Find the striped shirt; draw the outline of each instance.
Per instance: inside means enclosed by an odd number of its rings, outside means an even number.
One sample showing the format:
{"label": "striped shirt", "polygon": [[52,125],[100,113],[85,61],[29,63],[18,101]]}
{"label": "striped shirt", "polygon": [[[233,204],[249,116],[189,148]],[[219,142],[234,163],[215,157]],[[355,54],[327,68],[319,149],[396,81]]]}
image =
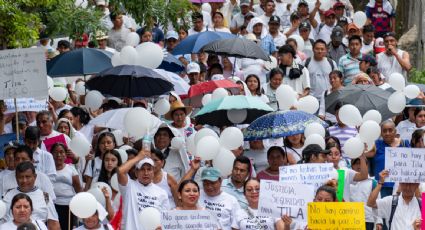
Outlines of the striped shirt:
{"label": "striped shirt", "polygon": [[353,79],[360,71],[359,65],[360,61],[357,58],[362,58],[363,55],[361,54],[356,58],[353,58],[350,53],[347,53],[347,54],[341,57],[338,64],[338,69],[343,73],[344,77],[344,85],[350,85]]}
{"label": "striped shirt", "polygon": [[[354,137],[358,134],[358,132],[356,128],[351,126],[340,127],[337,123],[336,125],[329,127],[329,132],[330,136],[334,136],[338,138],[340,142],[341,146],[341,148],[342,150],[345,143],[349,138]],[[346,157],[343,151],[342,152],[342,154],[346,159],[347,155]]]}

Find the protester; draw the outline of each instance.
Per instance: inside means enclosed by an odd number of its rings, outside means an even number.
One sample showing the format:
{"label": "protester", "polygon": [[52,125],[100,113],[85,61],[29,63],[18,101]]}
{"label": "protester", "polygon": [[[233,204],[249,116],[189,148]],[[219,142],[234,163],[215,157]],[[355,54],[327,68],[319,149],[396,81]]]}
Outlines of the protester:
{"label": "protester", "polygon": [[268,33],[267,26],[262,19],[258,17],[254,17],[247,26],[247,31],[250,33],[254,34],[256,37],[260,42],[259,45],[260,43],[261,48],[265,51],[267,55],[273,55],[277,51],[273,39],[273,37]]}
{"label": "protester", "polygon": [[328,45],[328,53],[329,57],[337,63],[339,63],[340,59],[349,52],[348,48],[346,46],[343,42],[344,34],[344,32],[342,28],[338,26],[337,26],[332,30],[331,37],[331,41]]}
{"label": "protester", "polygon": [[391,86],[386,82],[384,77],[381,73],[378,68],[374,67],[369,67],[366,72],[369,76],[375,85],[376,86],[384,90],[391,88]]}
{"label": "protester", "polygon": [[245,17],[246,17],[248,13],[252,13],[250,10],[250,1],[248,0],[241,0],[239,4],[241,11],[233,16],[230,26],[230,31],[234,34],[236,34],[240,32],[242,26],[245,25],[246,27],[245,21]]}
{"label": "protester", "polygon": [[331,87],[329,90],[325,90],[321,98],[319,106],[319,113],[318,111],[319,116],[322,120],[326,120],[331,122],[333,123],[337,123],[337,121],[336,116],[330,113],[326,112],[326,100],[325,102],[326,97],[330,95],[331,93],[335,92],[344,88],[343,83],[343,75],[341,71],[337,70],[333,70],[333,71],[329,73],[329,80]]}
{"label": "protester", "polygon": [[221,32],[230,33],[232,32],[228,28],[224,26],[224,17],[222,13],[218,11],[212,14],[213,24],[214,24],[213,29],[214,31]]}
{"label": "protester", "polygon": [[295,162],[299,162],[302,158],[302,152],[304,148],[304,143],[305,139],[303,136],[303,134],[294,134],[296,135],[291,135],[286,137],[284,140],[284,148],[287,153],[291,154],[294,159]]}
{"label": "protester", "polygon": [[296,64],[295,60],[296,56],[296,51],[289,45],[283,45],[279,50],[279,55],[281,63],[280,63],[279,67],[282,69],[284,78],[283,80],[283,84],[286,84],[292,87],[293,90],[297,93],[299,97],[307,96],[310,92],[310,79],[308,69],[302,66],[303,65]]}
{"label": "protester", "polygon": [[358,58],[362,58],[363,55],[359,52],[362,46],[362,41],[360,37],[356,35],[355,35],[349,38],[349,48],[350,52],[343,56],[339,59],[338,67],[340,71],[344,74],[344,85],[349,85],[352,81],[355,76],[360,72],[360,68]]}
{"label": "protester", "polygon": [[249,148],[250,149],[244,150],[243,155],[249,158],[253,164],[256,174],[261,171],[267,168],[268,166],[267,154],[267,150],[266,145],[263,140],[257,140],[253,141],[249,141]]}
{"label": "protester", "polygon": [[243,193],[243,186],[246,181],[250,178],[252,173],[251,170],[251,163],[250,159],[245,156],[238,156],[234,161],[233,165],[232,172],[229,178],[222,180],[222,187],[223,191],[235,197],[238,201],[241,208],[243,209],[247,207],[247,202]]}
{"label": "protester", "polygon": [[112,20],[113,25],[112,29],[109,30],[108,35],[108,45],[112,48],[119,52],[121,51],[121,50],[125,45],[126,40],[127,36],[131,31],[127,28],[124,25],[123,14],[122,14],[118,12],[111,12],[110,16],[111,22]]}
{"label": "protester", "polygon": [[199,206],[198,202],[200,195],[200,189],[198,184],[193,180],[189,179],[190,180],[184,180],[180,182],[178,190],[178,200],[179,200],[178,204],[180,204],[174,209],[177,210],[203,210],[204,208],[200,206]]}
{"label": "protester", "polygon": [[103,221],[106,217],[106,210],[98,203],[96,212],[91,216],[87,218],[83,218],[83,225],[82,225],[77,228],[74,229],[77,230],[93,230],[91,229],[113,230],[113,227],[109,224],[102,223],[102,219]]}
{"label": "protester", "polygon": [[265,170],[261,171],[257,174],[257,179],[260,180],[272,180],[279,181],[279,168],[282,166],[296,163],[292,155],[288,155],[282,147],[278,146],[273,146],[268,149],[267,154],[268,166]]}
{"label": "protester", "polygon": [[370,1],[366,6],[365,12],[368,19],[367,23],[373,25],[376,29],[375,33],[375,37],[382,37],[385,33],[390,32],[395,32],[396,25],[395,14],[395,10],[391,4],[389,0],[376,0],[374,1]]}

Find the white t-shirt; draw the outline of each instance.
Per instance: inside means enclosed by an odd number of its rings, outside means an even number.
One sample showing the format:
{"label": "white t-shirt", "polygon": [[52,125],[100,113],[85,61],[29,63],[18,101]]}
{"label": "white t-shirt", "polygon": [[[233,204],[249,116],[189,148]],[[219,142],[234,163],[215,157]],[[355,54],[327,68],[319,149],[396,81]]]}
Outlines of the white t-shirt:
{"label": "white t-shirt", "polygon": [[[308,64],[308,69],[310,77],[310,84],[311,86],[310,95],[316,97],[319,101],[322,96],[325,90],[330,90],[331,86],[329,82],[329,74],[332,70],[332,67],[329,62],[327,58],[326,57],[321,60],[322,61],[317,61],[313,58],[310,58],[310,62]],[[337,69],[337,64],[332,60],[333,65],[334,69]],[[305,63],[303,63],[304,65],[305,67]]]}
{"label": "white t-shirt", "polygon": [[412,134],[417,128],[416,129],[416,124],[412,122],[407,119],[408,120],[404,120],[399,123],[396,128],[397,132],[400,136],[401,139],[407,140],[411,140],[412,136]]}
{"label": "white t-shirt", "polygon": [[86,170],[84,174],[86,176],[88,176],[92,178],[92,184],[96,182],[97,182],[100,172],[102,165],[102,159],[99,158],[101,157],[95,157],[94,160],[94,165],[91,159],[87,164]]}
{"label": "white t-shirt", "polygon": [[[421,212],[418,201],[415,196],[407,205],[400,193],[399,197],[398,202],[392,221],[391,229],[398,230],[398,229],[409,230],[414,230],[412,223],[416,220],[421,218]],[[389,220],[391,212],[392,202],[393,196],[388,196],[383,198],[376,201],[377,205],[377,209],[373,209],[374,214],[381,218],[386,218],[387,227],[389,224]]]}
{"label": "white t-shirt", "polygon": [[[0,230],[16,230],[18,226],[14,224],[12,220],[9,221],[5,223],[0,225]],[[35,225],[37,230],[48,230],[48,229],[44,223],[43,221],[37,220],[31,220],[31,223]]]}
{"label": "white t-shirt", "polygon": [[123,199],[123,218],[122,222],[127,230],[143,230],[142,226],[140,226],[138,219],[139,214],[144,208],[149,207],[153,207],[158,209],[159,211],[168,210],[170,209],[167,193],[162,189],[158,186],[152,183],[146,186],[142,185],[139,181],[134,181],[127,175],[128,179],[128,183],[124,186],[119,183],[119,189],[122,195]]}
{"label": "white t-shirt", "polygon": [[[392,55],[388,55],[384,52],[383,52],[376,55],[377,65],[377,67],[386,78],[387,82],[392,73],[399,73],[403,75],[406,79],[407,73],[402,67],[395,57]],[[402,58],[405,51],[398,49],[397,52],[397,56],[401,57]]]}
{"label": "white t-shirt", "polygon": [[331,41],[331,35],[332,31],[335,26],[333,26],[331,27],[325,24],[320,25],[320,24],[315,28],[316,34],[316,40],[320,39],[324,40],[327,44]]}
{"label": "white t-shirt", "polygon": [[[297,162],[301,160],[302,158],[302,152],[305,147],[306,146],[303,146],[299,148],[292,148],[286,147],[286,149],[287,153],[291,155],[295,160]],[[284,148],[285,150],[285,147]]]}
{"label": "white t-shirt", "polygon": [[285,35],[283,33],[279,32],[278,31],[278,35],[275,37],[273,37],[273,40],[276,47],[280,47],[284,45],[285,45],[285,43],[287,39]]}
{"label": "white t-shirt", "polygon": [[[95,229],[90,229],[93,230],[114,230],[112,226],[110,224],[106,224],[106,228],[105,229],[104,225],[101,225],[99,228]],[[85,225],[82,225],[77,228],[73,229],[74,230],[89,230],[83,226]]]}
{"label": "white t-shirt", "polygon": [[244,151],[243,155],[249,158],[254,165],[254,166],[256,173],[257,173],[267,168],[268,167],[268,163],[266,149],[258,150],[250,150],[252,149]]}
{"label": "white t-shirt", "polygon": [[54,161],[53,156],[52,154],[46,151],[39,148],[37,148],[33,153],[34,167],[35,165],[36,170],[41,172],[49,176],[50,180],[54,183],[56,175],[56,170]]}
{"label": "white t-shirt", "polygon": [[230,33],[232,32],[228,29],[230,28],[223,27],[221,28],[212,28],[212,30],[216,32]]}
{"label": "white t-shirt", "polygon": [[362,202],[364,203],[366,219],[366,222],[370,222],[373,223],[377,220],[373,213],[371,207],[367,206],[367,201],[369,196],[372,191],[373,184],[373,180],[372,178],[368,178],[368,179],[361,181],[357,182],[353,182],[350,186],[350,201],[355,202]]}
{"label": "white t-shirt", "polygon": [[264,25],[262,26],[266,26],[268,29],[268,25],[270,18],[271,17],[264,15],[266,14],[263,14],[258,17],[263,21]]}
{"label": "white t-shirt", "polygon": [[295,79],[291,79],[288,77],[290,70],[291,69],[287,67],[285,71],[287,71],[283,80],[283,84],[285,84],[291,86],[293,90],[299,94],[302,94],[306,88],[310,88],[310,81],[309,72],[306,67],[302,69],[302,75],[299,77]]}
{"label": "white t-shirt", "polygon": [[170,205],[170,209],[172,209],[176,207],[176,204],[175,204],[173,195],[171,191],[171,189],[168,183],[168,179],[167,172],[166,173],[163,169],[162,172],[162,180],[158,183],[156,183],[156,185],[163,189],[167,194]]}
{"label": "white t-shirt", "polygon": [[202,191],[201,196],[199,200],[199,204],[212,212],[217,215],[217,218],[222,227],[222,230],[231,230],[232,226],[236,226],[236,219],[235,219],[237,211],[240,210],[240,206],[236,198],[231,195],[227,193],[222,191],[218,196],[210,197]]}
{"label": "white t-shirt", "polygon": [[274,219],[270,217],[266,216],[257,216],[257,214],[258,210],[247,207],[247,209],[240,209],[237,211],[235,219],[236,219],[236,225],[232,225],[233,228],[241,230],[256,229],[275,229],[275,226]]}
{"label": "white t-shirt", "polygon": [[66,166],[62,169],[57,171],[56,181],[54,183],[54,191],[57,198],[56,199],[55,204],[62,205],[68,205],[73,196],[76,194],[74,190],[72,177],[78,175],[77,171],[74,167],[67,164],[64,165]]}
{"label": "white t-shirt", "polygon": [[[362,46],[360,52],[363,54],[367,54],[374,50],[374,42],[373,40],[370,44],[366,44],[363,42],[362,42]],[[363,39],[361,40],[363,41]]]}

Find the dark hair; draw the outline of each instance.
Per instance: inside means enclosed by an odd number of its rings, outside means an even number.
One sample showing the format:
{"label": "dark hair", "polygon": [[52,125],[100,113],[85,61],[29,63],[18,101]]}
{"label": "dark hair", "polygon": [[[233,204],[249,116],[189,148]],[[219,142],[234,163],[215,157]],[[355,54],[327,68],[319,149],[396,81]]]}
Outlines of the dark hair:
{"label": "dark hair", "polygon": [[71,112],[76,119],[77,115],[79,118],[79,122],[83,124],[84,125],[88,124],[90,120],[90,115],[83,109],[79,107],[75,107],[71,108]]}
{"label": "dark hair", "polygon": [[224,15],[219,11],[215,11],[217,12],[213,12],[211,16],[212,18],[217,14],[221,15],[221,16],[224,20]]}
{"label": "dark hair", "polygon": [[[286,136],[283,141],[284,142],[284,146],[287,147],[292,148],[292,145],[288,138],[290,136]],[[304,146],[304,139],[302,134],[301,138],[301,142]],[[300,134],[295,134],[295,135],[299,135]],[[294,136],[294,135],[290,135],[293,136]]]}
{"label": "dark hair", "polygon": [[415,118],[421,111],[425,111],[425,107],[416,107],[414,113]]}
{"label": "dark hair", "polygon": [[334,70],[330,72],[329,75],[330,76],[334,74],[336,74],[338,78],[343,79],[343,77],[344,77],[342,72],[339,70]]}
{"label": "dark hair", "polygon": [[279,151],[284,158],[285,159],[287,159],[287,154],[283,148],[279,146],[274,146],[270,147],[267,151],[267,160],[270,156],[272,151],[276,150]]}
{"label": "dark hair", "polygon": [[99,144],[102,139],[107,137],[111,137],[113,141],[115,147],[114,148],[117,146],[116,140],[114,135],[112,133],[108,132],[104,132],[99,135],[97,139],[95,153],[95,157],[100,157],[101,155],[100,149],[99,148]]}
{"label": "dark hair", "polygon": [[197,187],[199,192],[200,189],[198,183],[192,179],[189,179],[182,181],[179,186],[178,188],[178,192],[181,193],[183,189],[185,186],[185,185],[189,184],[193,184],[197,186],[195,187]]}
{"label": "dark hair", "polygon": [[33,223],[27,222],[28,223],[23,223],[18,226],[17,229],[18,230],[38,230],[38,229]]}
{"label": "dark hair", "polygon": [[191,17],[192,18],[192,22],[197,21],[195,20],[199,19],[203,20],[203,16],[202,13],[196,12],[194,12]]}
{"label": "dark hair", "polygon": [[40,141],[40,135],[41,137],[40,129],[36,126],[28,126],[25,131],[24,139],[25,137],[25,139],[34,140]]}
{"label": "dark hair", "polygon": [[127,155],[132,155],[137,156],[138,153],[136,149],[132,148],[131,149],[127,149],[126,151]]}
{"label": "dark hair", "polygon": [[255,181],[260,182],[257,178],[251,178],[249,179],[244,182],[243,188],[243,192],[245,195],[246,191],[246,187],[247,183],[251,181]]}
{"label": "dark hair", "polygon": [[327,145],[330,139],[334,140],[334,142],[339,146],[340,152],[341,150],[341,145],[340,141],[337,137],[333,136],[328,136],[325,138],[325,142]]}
{"label": "dark hair", "polygon": [[313,47],[314,49],[317,44],[321,44],[325,45],[326,49],[327,48],[327,44],[324,40],[320,39],[316,40],[313,44]]}
{"label": "dark hair", "polygon": [[[102,160],[102,164],[98,179],[98,182],[104,182],[110,185],[110,181],[111,177],[115,174],[118,167],[122,165],[122,160],[120,155],[118,151],[114,149],[115,150],[112,150],[105,152]],[[105,160],[104,160],[107,154],[111,154],[115,156],[116,157],[118,162],[117,167],[113,169],[109,176],[108,177],[108,172],[106,171],[105,164]]]}
{"label": "dark hair", "polygon": [[31,163],[33,162],[25,161],[20,163],[16,166],[15,170],[16,176],[18,173],[22,173],[28,170],[31,170],[34,175],[36,173],[34,165]]}
{"label": "dark hair", "polygon": [[248,171],[250,176],[251,174],[251,162],[249,158],[245,156],[241,155],[241,156],[236,157],[233,163],[233,168],[238,161],[239,163],[248,165]]}
{"label": "dark hair", "polygon": [[364,25],[363,28],[362,32],[363,34],[366,33],[371,32],[375,32],[375,27],[371,24],[369,25]]}
{"label": "dark hair", "polygon": [[70,113],[72,112],[68,109],[65,109],[61,110],[58,116],[58,120],[59,119],[64,117],[66,113]]}
{"label": "dark hair", "polygon": [[335,109],[333,110],[337,111],[344,105],[343,102],[339,101],[335,104],[335,108],[334,106]]}
{"label": "dark hair", "polygon": [[60,40],[57,45],[57,47],[62,47],[67,49],[71,47],[70,42],[66,40]]}
{"label": "dark hair", "polygon": [[249,78],[253,78],[252,77],[256,79],[258,84],[257,88],[255,89],[255,93],[257,96],[261,96],[262,93],[261,90],[260,80],[258,76],[254,74],[249,74],[245,79],[245,83],[247,84]]}
{"label": "dark hair", "polygon": [[352,35],[349,39],[349,43],[350,43],[355,40],[358,40],[361,44],[362,42],[362,40],[360,36],[356,35]]}
{"label": "dark hair", "polygon": [[30,203],[31,211],[33,211],[33,206],[31,198],[26,194],[24,193],[19,193],[15,195],[12,199],[10,209],[12,210],[15,203],[22,199],[24,199],[28,201]]}
{"label": "dark hair", "polygon": [[154,140],[156,138],[160,131],[165,131],[169,136],[171,140],[174,136],[174,135],[170,129],[171,128],[165,127],[159,127],[154,136]]}
{"label": "dark hair", "polygon": [[16,150],[14,154],[14,156],[15,158],[17,154],[23,152],[25,152],[32,161],[33,159],[33,150],[29,147],[25,145],[19,145]]}
{"label": "dark hair", "polygon": [[62,147],[66,152],[67,148],[62,142],[57,142],[53,144],[50,149],[50,150],[53,155],[53,150],[58,147]]}
{"label": "dark hair", "polygon": [[207,71],[207,75],[208,79],[206,80],[211,80],[211,70],[215,68],[220,70],[220,74],[223,74],[223,66],[222,68],[221,64],[217,63],[215,63],[213,64],[209,67]]}
{"label": "dark hair", "polygon": [[110,18],[112,22],[119,16],[123,14],[122,13],[118,11],[114,11],[110,13]]}
{"label": "dark hair", "polygon": [[51,120],[52,120],[51,114],[47,111],[45,110],[38,112],[36,116],[36,122],[38,127],[39,123],[39,118],[40,120],[42,116],[48,116],[48,119]]}
{"label": "dark hair", "polygon": [[329,150],[334,147],[338,149],[341,154],[341,148],[339,144],[337,143],[330,142],[326,144],[326,149]]}
{"label": "dark hair", "polygon": [[298,43],[295,39],[290,37],[291,38],[288,38],[285,42],[285,44],[289,45],[290,42],[295,42],[295,43],[297,46],[298,48]]}
{"label": "dark hair", "polygon": [[[412,134],[411,141],[411,145],[414,149],[415,148],[421,138],[423,138],[424,134],[425,134],[425,130],[423,129],[419,129],[415,130]],[[423,141],[425,141],[424,139]]]}
{"label": "dark hair", "polygon": [[152,148],[151,150],[151,154],[153,154],[162,161],[165,161],[166,157],[165,156],[160,150],[156,148]]}
{"label": "dark hair", "polygon": [[327,185],[323,185],[318,188],[316,192],[315,197],[317,196],[319,192],[323,191],[329,193],[332,197],[333,201],[336,201],[337,200],[336,195],[336,190],[332,187]]}
{"label": "dark hair", "polygon": [[279,68],[274,68],[270,70],[269,76],[269,80],[271,80],[275,76],[279,74],[283,77],[283,71]]}
{"label": "dark hair", "polygon": [[281,56],[283,54],[290,53],[295,59],[296,55],[296,52],[290,45],[286,44],[287,45],[284,45],[280,47],[278,52]]}
{"label": "dark hair", "polygon": [[369,75],[373,73],[378,74],[380,74],[380,70],[376,67],[373,66],[369,67],[366,71],[367,74]]}

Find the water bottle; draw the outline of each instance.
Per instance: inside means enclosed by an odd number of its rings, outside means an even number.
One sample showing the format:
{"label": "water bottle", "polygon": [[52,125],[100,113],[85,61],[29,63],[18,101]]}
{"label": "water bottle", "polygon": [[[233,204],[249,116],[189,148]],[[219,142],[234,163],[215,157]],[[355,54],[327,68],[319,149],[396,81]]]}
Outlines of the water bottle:
{"label": "water bottle", "polygon": [[150,135],[146,134],[143,138],[142,143],[142,150],[145,151],[149,151],[150,153],[151,149],[152,137]]}

